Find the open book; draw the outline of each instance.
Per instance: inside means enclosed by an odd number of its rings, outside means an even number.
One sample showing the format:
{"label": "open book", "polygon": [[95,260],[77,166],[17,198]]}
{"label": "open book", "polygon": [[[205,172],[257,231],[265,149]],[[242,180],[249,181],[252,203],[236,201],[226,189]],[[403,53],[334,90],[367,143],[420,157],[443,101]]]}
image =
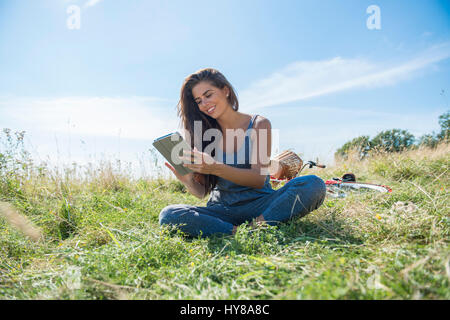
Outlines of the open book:
{"label": "open book", "polygon": [[176,133],[171,133],[156,139],[153,141],[153,145],[164,157],[176,170],[176,171],[182,175],[185,175],[193,171],[188,168],[182,166],[183,162],[180,158],[183,154],[183,150],[191,151],[191,147],[188,144],[178,132],[174,132]]}

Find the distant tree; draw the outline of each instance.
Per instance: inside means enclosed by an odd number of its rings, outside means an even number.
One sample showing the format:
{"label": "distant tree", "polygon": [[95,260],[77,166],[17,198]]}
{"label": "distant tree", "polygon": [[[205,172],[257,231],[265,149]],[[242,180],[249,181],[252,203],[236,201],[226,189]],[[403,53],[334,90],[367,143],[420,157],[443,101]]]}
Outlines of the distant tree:
{"label": "distant tree", "polygon": [[437,136],[439,140],[449,140],[450,136],[450,111],[447,111],[447,112],[439,116],[439,124],[441,127],[441,131]]}
{"label": "distant tree", "polygon": [[383,131],[377,134],[373,139],[369,139],[369,136],[359,136],[347,142],[335,152],[335,157],[347,159],[350,152],[354,151],[358,152],[360,159],[362,159],[368,156],[370,151],[377,150],[391,152],[399,152],[411,148],[417,148],[417,146],[421,146],[436,147],[441,141],[450,142],[450,111],[448,111],[439,116],[439,124],[442,130],[438,133],[433,132],[430,134],[425,134],[418,139],[417,140],[417,144],[413,144],[416,140],[414,136],[406,130],[396,129]]}
{"label": "distant tree", "polygon": [[389,152],[397,152],[402,151],[410,147],[414,144],[415,139],[413,135],[406,130],[396,129],[391,130],[387,130],[381,132],[370,141],[372,150],[373,149],[381,150]]}
{"label": "distant tree", "polygon": [[359,136],[346,143],[340,148],[335,152],[335,157],[340,157],[346,159],[350,151],[356,151],[358,154],[360,159],[362,159],[366,157],[371,148],[371,145],[369,136]]}
{"label": "distant tree", "polygon": [[432,148],[436,147],[439,142],[439,139],[437,135],[433,133],[431,134],[425,134],[418,139],[418,146],[424,146]]}

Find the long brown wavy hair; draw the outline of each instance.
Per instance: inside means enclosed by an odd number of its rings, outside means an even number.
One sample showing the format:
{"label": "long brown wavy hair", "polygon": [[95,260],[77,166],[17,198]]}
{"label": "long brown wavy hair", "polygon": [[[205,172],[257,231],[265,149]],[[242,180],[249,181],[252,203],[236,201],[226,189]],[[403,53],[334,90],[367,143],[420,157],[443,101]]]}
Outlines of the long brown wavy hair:
{"label": "long brown wavy hair", "polygon": [[[199,83],[205,81],[209,83],[213,86],[222,89],[227,86],[230,92],[227,99],[233,110],[237,111],[239,107],[239,103],[235,92],[232,86],[222,73],[215,69],[211,68],[204,68],[186,77],[181,88],[179,104],[177,106],[178,115],[181,119],[182,125],[192,138],[190,141],[191,146],[193,149],[195,141],[201,141],[203,151],[206,146],[211,142],[205,141],[202,138],[206,130],[213,128],[222,131],[222,130],[216,119],[213,118],[201,112],[196,102],[192,93],[192,89]],[[195,180],[204,182],[205,188],[205,194],[208,194],[216,185],[218,177],[214,175],[207,175],[196,173],[193,175]],[[202,137],[194,137],[194,125],[195,121],[202,121]],[[215,157],[214,150],[212,156]]]}

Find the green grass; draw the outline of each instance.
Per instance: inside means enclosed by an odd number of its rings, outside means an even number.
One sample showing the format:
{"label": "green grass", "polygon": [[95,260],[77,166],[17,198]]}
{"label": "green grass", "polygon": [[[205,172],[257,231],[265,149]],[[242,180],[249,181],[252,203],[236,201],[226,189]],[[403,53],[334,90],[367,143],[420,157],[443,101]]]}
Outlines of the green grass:
{"label": "green grass", "polygon": [[[355,173],[358,180],[389,185],[393,190],[392,194],[374,194],[352,195],[344,199],[326,199],[322,207],[303,218],[293,220],[278,227],[264,226],[254,229],[242,224],[235,236],[216,236],[204,239],[190,239],[175,231],[158,227],[158,213],[167,205],[177,203],[205,205],[206,199],[202,201],[186,193],[182,185],[175,180],[131,180],[125,173],[107,169],[83,179],[72,173],[57,173],[45,168],[28,168],[28,174],[20,174],[3,166],[0,187],[0,201],[11,203],[43,232],[43,241],[32,242],[0,217],[0,299],[450,299],[449,205],[448,196],[450,158],[448,145],[441,145],[436,150],[426,149],[376,156],[363,161],[348,160],[330,168],[305,171],[304,174],[315,174],[326,179],[351,171]],[[399,202],[413,202],[410,211],[400,208]]]}

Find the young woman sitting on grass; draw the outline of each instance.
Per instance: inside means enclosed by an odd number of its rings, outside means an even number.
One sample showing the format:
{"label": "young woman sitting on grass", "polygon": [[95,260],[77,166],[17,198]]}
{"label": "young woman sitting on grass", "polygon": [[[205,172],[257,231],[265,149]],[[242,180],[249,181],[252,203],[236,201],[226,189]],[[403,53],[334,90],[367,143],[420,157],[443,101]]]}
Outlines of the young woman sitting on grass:
{"label": "young woman sitting on grass", "polygon": [[[238,225],[247,222],[266,223],[273,225],[286,221],[294,217],[301,217],[316,209],[323,203],[326,188],[323,180],[313,175],[298,177],[291,180],[278,190],[272,190],[268,170],[271,153],[271,122],[262,116],[243,113],[238,111],[239,103],[232,86],[222,74],[215,69],[207,68],[190,75],[184,81],[178,106],[178,114],[181,118],[185,131],[189,138],[193,151],[186,152],[183,161],[192,163],[183,164],[194,172],[181,176],[168,162],[164,163],[186,187],[189,192],[201,199],[210,194],[206,207],[181,204],[169,205],[160,212],[159,219],[160,225],[173,225],[191,236],[209,236],[216,233],[235,234]],[[208,130],[221,133],[219,141],[215,141],[218,147],[213,149],[210,154],[206,151],[212,140],[205,138]],[[239,136],[239,129],[245,132],[235,146],[234,138]],[[201,141],[201,150],[196,149],[194,141]],[[264,150],[263,155],[258,157],[258,150]]]}

